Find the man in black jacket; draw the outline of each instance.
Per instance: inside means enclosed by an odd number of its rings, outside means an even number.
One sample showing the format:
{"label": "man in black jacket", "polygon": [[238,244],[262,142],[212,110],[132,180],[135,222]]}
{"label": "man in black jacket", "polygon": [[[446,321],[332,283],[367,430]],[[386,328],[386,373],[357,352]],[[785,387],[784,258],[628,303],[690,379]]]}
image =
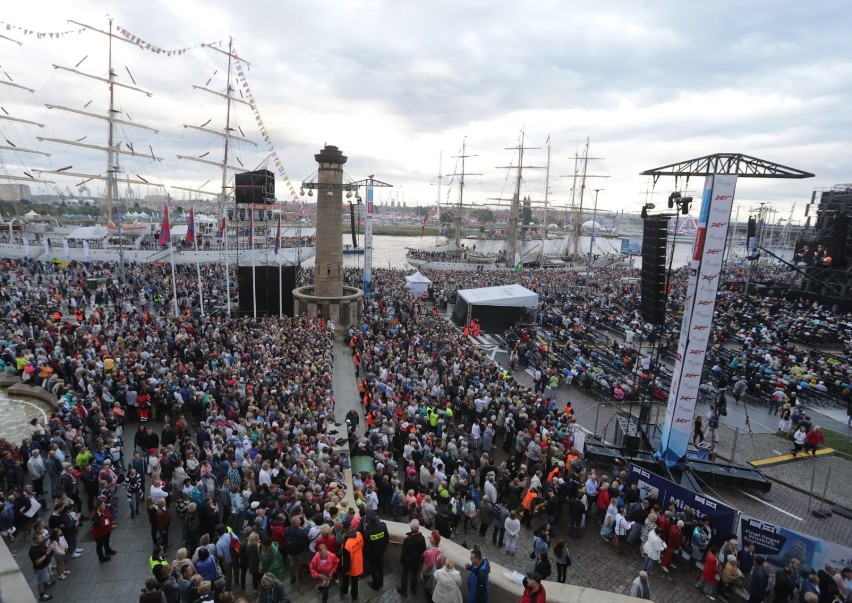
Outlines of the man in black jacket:
{"label": "man in black jacket", "polygon": [[769,581],[769,576],[765,568],[765,559],[762,555],[755,556],[755,566],[752,572],[748,588],[749,596],[748,603],[759,603],[763,601],[768,591]]}
{"label": "man in black jacket", "polygon": [[413,596],[417,591],[417,583],[419,571],[422,563],[422,557],[427,548],[425,539],[420,530],[419,520],[415,519],[410,522],[410,530],[403,542],[400,561],[402,567],[401,584],[396,590],[404,597],[408,594],[408,585]]}
{"label": "man in black jacket", "polygon": [[777,571],[775,575],[776,577],[772,603],[788,603],[791,599],[795,590],[795,586],[793,580],[793,572],[792,568],[788,566],[781,571]]}
{"label": "man in black jacket", "polygon": [[380,590],[383,586],[384,571],[383,566],[383,560],[385,552],[389,543],[389,534],[386,524],[380,520],[377,512],[371,511],[367,517],[367,522],[363,532],[365,543],[365,558],[371,579],[369,586],[375,590]]}

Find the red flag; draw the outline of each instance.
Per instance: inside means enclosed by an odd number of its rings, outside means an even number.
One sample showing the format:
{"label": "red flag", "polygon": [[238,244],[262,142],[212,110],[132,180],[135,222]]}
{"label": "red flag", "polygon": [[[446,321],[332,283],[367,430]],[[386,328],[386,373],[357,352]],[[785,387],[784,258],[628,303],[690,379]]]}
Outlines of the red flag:
{"label": "red flag", "polygon": [[253,226],[254,222],[253,217],[253,211],[250,211],[250,223],[248,231],[248,243],[250,246],[253,245]]}
{"label": "red flag", "polygon": [[226,214],[223,210],[223,215],[221,221],[221,225],[220,229],[221,239],[222,244],[226,244],[227,240],[227,219]]}
{"label": "red flag", "polygon": [[423,222],[421,228],[421,238],[423,238],[425,231],[425,227],[429,217],[429,213],[427,212],[424,217]]}
{"label": "red flag", "polygon": [[194,210],[192,207],[190,210],[190,219],[185,239],[188,244],[192,245],[195,240],[195,225]]}
{"label": "red flag", "polygon": [[159,244],[164,245],[164,246],[170,244],[171,240],[170,229],[170,219],[168,205],[164,203],[164,217],[161,223],[161,230],[159,236]]}
{"label": "red flag", "polygon": [[281,233],[281,215],[279,212],[278,218],[277,231],[275,239],[274,249],[274,253],[277,255],[280,249]]}

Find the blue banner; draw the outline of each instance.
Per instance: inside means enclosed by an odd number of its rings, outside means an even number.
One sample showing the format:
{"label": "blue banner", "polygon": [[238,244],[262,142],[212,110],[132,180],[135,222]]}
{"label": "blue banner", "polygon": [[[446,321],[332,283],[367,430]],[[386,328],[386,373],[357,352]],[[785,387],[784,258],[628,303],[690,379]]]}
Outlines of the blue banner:
{"label": "blue banner", "polygon": [[764,556],[770,564],[777,568],[787,567],[792,559],[799,559],[803,569],[818,571],[828,563],[838,568],[849,567],[852,563],[852,549],[764,521],[745,515],[741,515],[738,528],[738,535],[740,544],[747,540],[755,544],[755,553]]}
{"label": "blue banner", "polygon": [[642,252],[642,245],[641,241],[637,242],[629,239],[621,239],[620,253],[625,254],[639,256]]}
{"label": "blue banner", "polygon": [[631,464],[628,468],[628,483],[636,482],[643,499],[653,494],[661,508],[665,510],[670,502],[674,503],[677,510],[681,511],[687,507],[693,510],[697,518],[709,517],[713,535],[710,543],[719,546],[736,530],[736,523],[737,511],[709,497],[690,490],[640,467]]}

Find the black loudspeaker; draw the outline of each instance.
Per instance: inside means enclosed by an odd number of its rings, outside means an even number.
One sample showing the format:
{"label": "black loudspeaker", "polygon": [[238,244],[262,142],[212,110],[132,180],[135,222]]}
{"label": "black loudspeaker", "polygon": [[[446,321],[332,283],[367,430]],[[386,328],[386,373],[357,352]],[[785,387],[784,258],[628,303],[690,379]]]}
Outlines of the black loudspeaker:
{"label": "black loudspeaker", "polygon": [[757,225],[756,219],[753,217],[749,217],[747,225],[747,236],[746,243],[748,251],[752,251],[756,248]]}
{"label": "black loudspeaker", "polygon": [[[254,289],[256,293],[257,311],[258,315],[279,315],[279,271],[282,279],[280,290],[283,294],[283,313],[288,316],[293,316],[293,291],[296,286],[296,268],[292,266],[285,266],[280,269],[276,266],[256,266]],[[251,266],[238,266],[239,316],[252,316],[254,311],[252,270]]]}
{"label": "black loudspeaker", "polygon": [[274,203],[275,199],[275,181],[274,174],[267,170],[259,170],[257,171],[241,173],[235,175],[235,200],[237,204],[267,204]]}
{"label": "black loudspeaker", "polygon": [[662,324],[665,318],[666,296],[665,288],[666,272],[665,268],[668,230],[668,216],[650,216],[644,220],[642,251],[641,288],[641,315],[643,320],[654,325]]}
{"label": "black loudspeaker", "polygon": [[848,229],[848,217],[842,213],[838,213],[834,218],[833,224],[830,231],[829,240],[827,247],[828,254],[831,258],[831,267],[840,268],[844,267],[845,254],[847,245]]}

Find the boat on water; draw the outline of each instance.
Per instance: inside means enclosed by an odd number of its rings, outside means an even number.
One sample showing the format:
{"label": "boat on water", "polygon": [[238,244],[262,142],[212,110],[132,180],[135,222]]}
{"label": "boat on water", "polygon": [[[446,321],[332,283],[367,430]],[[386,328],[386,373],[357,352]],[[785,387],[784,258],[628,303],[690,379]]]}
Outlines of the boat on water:
{"label": "boat on water", "polygon": [[355,247],[346,243],[343,247],[342,253],[345,255],[363,255],[365,250],[361,247]]}
{"label": "boat on water", "polygon": [[[27,182],[19,188],[22,200],[24,187],[33,184],[56,188],[53,178],[74,178],[81,181],[75,185],[82,191],[91,180],[105,182],[105,197],[97,212],[102,218],[92,223],[66,223],[31,212],[25,216],[0,220],[0,257],[18,260],[100,262],[104,261],[148,263],[173,260],[177,264],[232,263],[249,266],[254,262],[296,266],[314,255],[315,229],[298,224],[281,228],[281,217],[286,218],[286,204],[270,198],[259,204],[234,205],[234,175],[247,170],[230,149],[231,143],[237,141],[256,146],[232,120],[232,112],[238,104],[250,104],[234,93],[232,69],[237,57],[231,41],[226,50],[204,45],[228,57],[225,91],[212,90],[205,85],[191,86],[195,90],[212,94],[225,100],[224,125],[220,130],[207,126],[210,120],[200,125],[183,124],[187,128],[222,138],[225,158],[220,162],[204,159],[208,152],[198,156],[176,155],[179,160],[205,164],[221,170],[221,187],[217,190],[194,189],[176,186],[169,187],[214,199],[200,204],[212,208],[221,218],[198,215],[165,221],[170,194],[165,194],[164,214],[158,221],[135,218],[129,221],[120,213],[113,214],[114,205],[119,206],[118,184],[166,188],[145,178],[122,173],[119,159],[123,156],[132,156],[134,161],[163,161],[153,151],[137,152],[132,141],[122,139],[135,129],[158,131],[138,122],[120,118],[114,100],[116,89],[151,96],[151,92],[118,81],[113,65],[112,20],[107,31],[81,24],[85,28],[108,37],[109,67],[107,78],[54,64],[55,69],[104,84],[109,94],[108,110],[101,113],[83,111],[77,108],[46,104],[48,112],[108,122],[105,145],[72,140],[39,136],[38,140],[51,146],[62,145],[104,152],[107,158],[105,173],[78,173],[69,166],[58,169],[24,169],[22,174],[0,173],[0,181]],[[0,150],[16,157],[26,154],[48,156],[54,154],[11,143]],[[23,125],[44,128],[43,124],[5,114],[0,117]],[[6,78],[1,83],[32,95],[36,91]],[[164,241],[161,230],[170,233]]]}
{"label": "boat on water", "polygon": [[[525,150],[522,131],[519,145],[514,149],[519,152],[514,193],[511,200],[508,237],[504,239],[483,238],[479,235],[462,236],[462,213],[464,208],[465,176],[470,175],[465,173],[466,141],[463,142],[461,153],[458,157],[461,161],[461,172],[457,174],[459,191],[457,204],[453,209],[454,235],[453,239],[441,238],[427,249],[409,248],[406,254],[407,263],[418,270],[429,269],[444,271],[480,271],[517,270],[525,266],[538,267],[556,267],[568,270],[587,270],[590,266],[587,256],[577,255],[569,256],[568,251],[575,238],[573,230],[569,228],[563,238],[547,238],[546,216],[542,230],[543,236],[539,239],[522,239],[520,235],[521,229],[521,201],[520,194],[523,177],[523,154]],[[623,259],[619,254],[605,254],[592,259],[591,267],[606,266]],[[438,196],[440,202],[440,176]]]}

